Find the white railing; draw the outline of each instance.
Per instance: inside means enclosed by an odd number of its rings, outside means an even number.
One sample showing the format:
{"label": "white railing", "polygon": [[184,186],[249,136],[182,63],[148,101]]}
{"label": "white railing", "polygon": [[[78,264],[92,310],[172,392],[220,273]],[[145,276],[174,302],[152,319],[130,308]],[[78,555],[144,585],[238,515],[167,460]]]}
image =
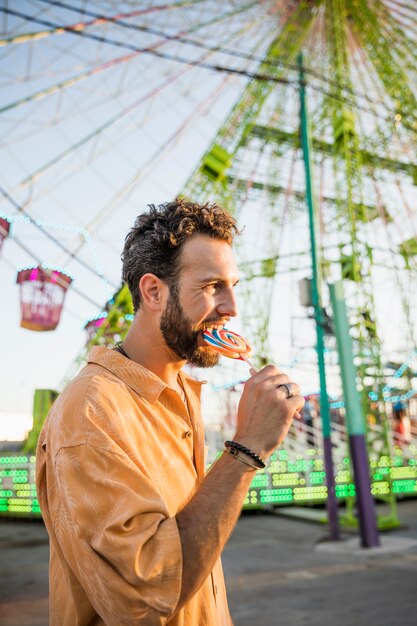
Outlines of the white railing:
{"label": "white railing", "polygon": [[[313,427],[295,419],[281,447],[286,450],[293,461],[298,455],[305,455],[307,449],[315,449],[315,453],[310,458],[323,457],[323,443],[322,426],[320,418],[316,418]],[[348,435],[344,424],[333,422],[331,426],[331,436],[333,459],[335,463],[341,462],[348,452]],[[216,452],[222,450],[224,439],[233,437],[233,431],[227,432],[219,425],[206,425],[206,439],[210,449],[209,454],[209,461],[213,461]],[[385,446],[385,440],[384,427],[380,424],[374,424],[368,429],[369,434],[368,441],[374,453],[378,454],[382,452]],[[411,430],[411,440],[407,441],[405,437],[399,434],[395,436],[406,458],[415,458],[417,449],[417,429],[413,426]],[[391,428],[390,435],[391,450],[393,450],[395,442],[394,435]]]}

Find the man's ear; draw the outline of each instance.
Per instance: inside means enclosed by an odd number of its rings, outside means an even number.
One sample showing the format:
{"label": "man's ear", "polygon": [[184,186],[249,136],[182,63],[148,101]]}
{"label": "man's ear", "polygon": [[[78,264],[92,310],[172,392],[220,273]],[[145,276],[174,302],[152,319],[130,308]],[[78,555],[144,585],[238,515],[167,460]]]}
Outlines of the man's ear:
{"label": "man's ear", "polygon": [[139,287],[141,295],[141,299],[146,307],[151,310],[157,312],[161,311],[165,306],[164,297],[167,287],[164,282],[155,275],[151,273],[146,273],[141,279],[139,283]]}

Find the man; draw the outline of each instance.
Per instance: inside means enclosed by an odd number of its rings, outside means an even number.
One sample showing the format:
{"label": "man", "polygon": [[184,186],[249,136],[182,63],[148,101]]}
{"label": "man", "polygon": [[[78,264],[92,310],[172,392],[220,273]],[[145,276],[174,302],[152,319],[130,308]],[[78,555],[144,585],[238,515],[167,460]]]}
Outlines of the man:
{"label": "man", "polygon": [[123,254],[123,277],[131,291],[136,315],[126,338],[116,350],[93,347],[86,366],[55,402],[41,433],[38,446],[37,469],[38,496],[50,539],[50,626],[124,625],[227,626],[231,625],[219,556],[235,525],[255,471],[285,437],[295,412],[304,406],[297,386],[271,365],[252,375],[246,385],[239,405],[238,424],[233,442],[205,476],[203,428],[200,413],[200,384],[181,372],[186,362],[203,367],[215,365],[219,357],[202,339],[202,330],[225,325],[237,312],[234,288],[239,278],[231,247],[233,236],[237,231],[234,219],[216,205],[198,205],[182,198],[140,215],[127,237]]}

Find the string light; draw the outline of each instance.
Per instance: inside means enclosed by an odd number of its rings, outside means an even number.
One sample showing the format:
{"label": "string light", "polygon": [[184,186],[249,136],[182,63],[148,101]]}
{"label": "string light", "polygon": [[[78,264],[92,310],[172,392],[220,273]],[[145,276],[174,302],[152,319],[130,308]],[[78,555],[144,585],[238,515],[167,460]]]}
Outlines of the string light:
{"label": "string light", "polygon": [[[92,238],[87,229],[74,225],[58,222],[53,222],[48,220],[34,219],[27,215],[18,214],[12,215],[2,212],[1,211],[0,216],[12,223],[17,223],[34,224],[39,227],[44,228],[77,234],[82,236],[88,248],[96,270],[96,273],[105,285],[107,297],[111,297],[114,291],[114,287],[105,276],[103,268],[99,260],[96,248]],[[61,268],[60,271],[65,273]]]}

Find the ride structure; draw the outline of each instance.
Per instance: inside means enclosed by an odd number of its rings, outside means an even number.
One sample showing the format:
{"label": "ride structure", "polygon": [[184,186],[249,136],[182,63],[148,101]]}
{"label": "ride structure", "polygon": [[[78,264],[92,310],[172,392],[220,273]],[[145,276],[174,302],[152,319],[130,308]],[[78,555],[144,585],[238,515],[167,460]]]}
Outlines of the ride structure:
{"label": "ride structure", "polygon": [[[403,40],[391,39],[394,33],[399,36],[401,29],[386,7],[377,7],[377,3],[331,0],[321,3],[299,3],[279,35],[271,45],[259,69],[259,74],[269,73],[267,85],[258,78],[250,83],[185,188],[185,195],[204,201],[214,197],[234,212],[239,221],[259,230],[258,241],[265,258],[253,259],[254,246],[242,253],[241,262],[252,271],[244,297],[245,328],[250,328],[259,352],[268,356],[272,326],[276,323],[271,315],[274,281],[278,281],[280,249],[288,252],[283,242],[277,247],[276,232],[265,233],[262,229],[278,223],[277,231],[284,229],[285,209],[291,197],[300,214],[292,221],[291,228],[306,212],[300,179],[294,184],[301,158],[298,107],[290,68],[301,50],[309,60],[317,53],[323,75],[332,76],[325,88],[317,83],[318,72],[312,62],[308,60],[312,72],[304,74],[312,105],[311,141],[317,185],[321,284],[340,279],[345,283],[357,371],[357,384],[362,396],[362,409],[365,416],[372,415],[376,427],[367,427],[369,454],[373,464],[393,458],[390,420],[391,402],[384,363],[387,359],[386,346],[377,318],[380,314],[375,298],[375,280],[382,265],[390,281],[399,281],[397,295],[403,304],[402,319],[407,337],[403,359],[414,349],[413,326],[409,315],[412,298],[406,296],[407,288],[415,278],[416,267],[415,258],[410,262],[417,238],[402,234],[394,214],[409,212],[405,189],[411,199],[416,180],[415,163],[404,158],[416,141],[417,124],[412,112],[416,102],[413,70],[407,78],[397,65]],[[392,473],[384,468],[385,481],[373,486],[373,492],[390,504],[390,513],[380,523],[386,525],[397,523]],[[383,189],[387,176],[392,177],[403,201],[403,207]],[[292,258],[309,263],[300,245],[292,254]],[[349,500],[348,512],[345,520],[354,523],[353,500]],[[283,145],[293,150],[289,168]],[[327,349],[334,350],[332,335],[328,333]]]}
{"label": "ride structure", "polygon": [[[227,117],[218,125],[208,124],[204,132],[208,145],[190,177],[174,190],[200,202],[215,200],[233,212],[245,234],[236,242],[240,276],[239,296],[242,332],[254,347],[258,367],[272,360],[306,383],[305,393],[315,396],[320,393],[314,325],[318,318],[311,299],[299,300],[299,285],[308,285],[312,275],[305,178],[300,131],[300,94],[298,54],[304,55],[304,83],[310,116],[311,163],[314,175],[319,283],[322,297],[320,321],[324,332],[324,358],[329,398],[337,499],[347,502],[345,521],[355,525],[354,504],[355,489],[344,427],[344,407],[328,284],[342,279],[351,328],[358,388],[366,421],[372,495],[390,505],[380,525],[396,524],[395,496],[417,493],[416,439],[394,446],[390,421],[393,403],[401,401],[415,414],[417,356],[415,335],[417,250],[416,194],[417,168],[414,158],[417,140],[416,99],[416,48],[417,16],[412,3],[404,0],[302,0],[295,2],[249,3],[239,11],[229,2],[224,11],[238,21],[238,28],[224,27],[228,20],[221,11],[216,22],[202,17],[210,2],[190,3],[187,30],[175,29],[176,63],[210,71],[223,77],[239,76],[239,92]],[[273,455],[267,470],[257,474],[244,506],[255,507],[294,503],[325,503],[327,491],[320,424],[295,424],[284,449]],[[108,345],[123,338],[133,313],[127,287],[118,289],[114,279],[107,284],[116,295],[106,301],[106,315],[90,321],[88,345]],[[227,422],[207,427],[215,452],[233,425],[235,397],[247,372],[229,363],[208,376],[216,411],[227,407]],[[76,231],[78,242],[67,247],[66,260],[73,264],[80,259],[89,239],[139,184],[154,161],[134,165],[130,177],[95,216],[88,215]],[[35,166],[22,182],[23,189],[38,190],[38,180],[68,158],[73,172],[78,166],[70,156],[82,154],[89,141],[98,141],[107,125],[103,120],[94,128],[41,166]],[[83,71],[72,85],[125,62],[114,57]],[[196,108],[195,114],[214,106],[220,90],[217,85]],[[12,219],[16,233],[27,205],[22,201]],[[134,105],[125,103],[107,122],[121,120]],[[186,122],[160,144],[172,145],[187,126]],[[142,94],[142,102],[155,103],[165,78],[148,98]],[[89,29],[89,6],[79,31],[88,35]],[[51,92],[39,89],[30,102],[49,97]],[[105,278],[94,255],[95,280]],[[189,44],[195,51],[185,64],[183,50]],[[71,85],[60,80],[55,91],[63,94]],[[140,49],[133,43],[129,51],[135,61]],[[112,30],[118,23],[132,20],[127,16],[112,21]],[[83,349],[74,366],[78,368],[87,353]],[[21,98],[9,112],[26,105]],[[51,39],[53,26],[44,25]],[[60,229],[53,232],[63,242]],[[103,308],[97,304],[94,317]],[[160,145],[154,155],[164,153]]]}

